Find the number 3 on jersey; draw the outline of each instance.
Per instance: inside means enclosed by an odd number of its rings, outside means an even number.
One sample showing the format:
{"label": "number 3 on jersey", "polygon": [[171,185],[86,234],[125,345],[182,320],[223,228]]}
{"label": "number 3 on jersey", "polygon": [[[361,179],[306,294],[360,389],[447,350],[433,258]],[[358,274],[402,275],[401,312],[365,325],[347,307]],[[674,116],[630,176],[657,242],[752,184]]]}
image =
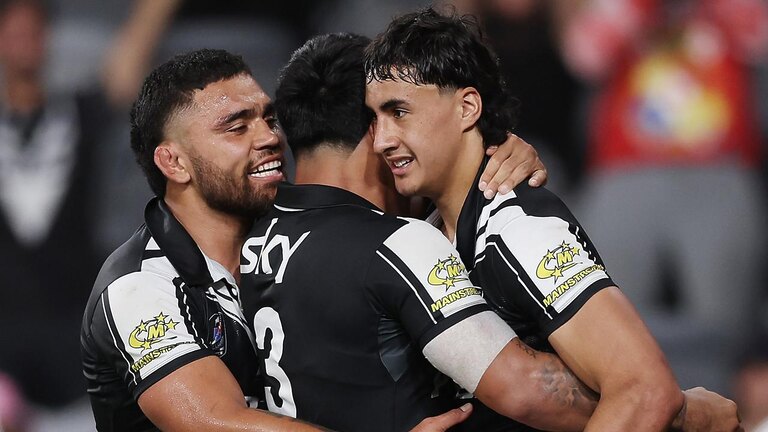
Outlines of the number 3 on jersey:
{"label": "number 3 on jersey", "polygon": [[264,360],[265,388],[266,399],[269,411],[274,412],[296,418],[297,412],[290,381],[283,369],[279,365],[283,352],[284,333],[279,314],[272,308],[266,307],[259,310],[255,315],[253,321],[256,341],[259,352],[259,358]]}

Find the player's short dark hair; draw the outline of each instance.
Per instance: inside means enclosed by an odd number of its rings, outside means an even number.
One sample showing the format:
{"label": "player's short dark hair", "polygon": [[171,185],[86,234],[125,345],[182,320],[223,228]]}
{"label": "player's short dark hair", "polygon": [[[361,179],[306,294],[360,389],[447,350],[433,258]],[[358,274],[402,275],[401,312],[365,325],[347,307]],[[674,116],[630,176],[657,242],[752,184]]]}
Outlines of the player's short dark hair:
{"label": "player's short dark hair", "polygon": [[470,15],[458,16],[454,10],[447,10],[443,15],[430,7],[394,19],[383,33],[377,36],[365,51],[365,67],[368,80],[387,80],[398,79],[418,85],[435,85],[440,89],[455,89],[474,87],[480,94],[483,105],[478,127],[486,145],[500,144],[514,127],[516,119],[517,101],[508,94],[498,64],[498,58],[486,43],[476,19]]}
{"label": "player's short dark hair", "polygon": [[165,196],[166,179],[154,162],[154,150],[165,139],[166,125],[171,116],[192,102],[194,91],[203,89],[209,84],[231,78],[243,74],[251,75],[250,69],[239,55],[235,55],[223,50],[202,49],[176,56],[153,70],[145,80],[130,113],[131,131],[130,130],[131,147],[139,164],[144,171],[151,189],[158,197]]}
{"label": "player's short dark hair", "polygon": [[372,118],[371,112],[365,105],[365,74],[363,64],[363,52],[370,40],[363,36],[345,33],[319,35],[309,40],[293,54],[289,62],[282,70],[275,98],[276,113],[286,135],[289,146],[295,154],[312,149],[322,143],[353,150],[367,131]]}

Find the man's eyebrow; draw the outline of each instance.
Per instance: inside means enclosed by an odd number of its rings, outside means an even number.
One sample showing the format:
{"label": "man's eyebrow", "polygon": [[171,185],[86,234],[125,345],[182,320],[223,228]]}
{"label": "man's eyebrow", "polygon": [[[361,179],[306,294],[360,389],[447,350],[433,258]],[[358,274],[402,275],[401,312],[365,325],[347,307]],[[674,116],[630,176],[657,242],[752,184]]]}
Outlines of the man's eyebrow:
{"label": "man's eyebrow", "polygon": [[246,118],[251,118],[255,115],[255,111],[252,107],[248,109],[245,109],[231,113],[223,117],[219,118],[216,122],[214,126],[216,128],[220,128],[225,126],[235,121]]}
{"label": "man's eyebrow", "polygon": [[387,111],[392,109],[406,104],[405,100],[394,98],[393,98],[386,101],[379,105],[379,109],[382,111]]}
{"label": "man's eyebrow", "polygon": [[266,104],[263,110],[262,118],[263,117],[275,116],[275,109],[274,104],[271,102]]}

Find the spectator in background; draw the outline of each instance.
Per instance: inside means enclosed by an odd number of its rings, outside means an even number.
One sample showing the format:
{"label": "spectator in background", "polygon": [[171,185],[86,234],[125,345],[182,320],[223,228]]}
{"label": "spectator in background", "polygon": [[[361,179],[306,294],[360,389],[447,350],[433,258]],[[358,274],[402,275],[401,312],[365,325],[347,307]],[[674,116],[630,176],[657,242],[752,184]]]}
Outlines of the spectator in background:
{"label": "spectator in background", "polygon": [[82,309],[101,258],[94,249],[91,231],[96,204],[93,200],[92,151],[97,141],[92,132],[99,123],[89,97],[48,93],[44,84],[46,48],[49,25],[49,13],[44,3],[36,0],[1,0],[0,5],[0,295],[0,369],[16,381],[24,397],[38,408],[56,408],[84,397],[85,383],[80,369],[78,335]]}
{"label": "spectator in background", "polygon": [[761,283],[760,254],[765,238],[763,193],[756,171],[760,161],[759,140],[750,85],[750,64],[765,55],[768,42],[768,9],[762,0],[586,0],[571,14],[562,33],[565,58],[574,72],[594,87],[595,97],[589,110],[588,184],[584,192],[583,221],[606,260],[611,273],[644,316],[668,357],[683,387],[697,383],[721,392],[727,390],[728,375],[750,331],[750,320]]}

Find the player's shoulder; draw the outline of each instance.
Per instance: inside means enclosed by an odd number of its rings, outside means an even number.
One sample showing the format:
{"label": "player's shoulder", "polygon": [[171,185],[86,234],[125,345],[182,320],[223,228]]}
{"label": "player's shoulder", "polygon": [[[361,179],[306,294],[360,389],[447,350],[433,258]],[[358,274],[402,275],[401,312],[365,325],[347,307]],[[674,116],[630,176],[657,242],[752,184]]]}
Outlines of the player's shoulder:
{"label": "player's shoulder", "polygon": [[480,216],[478,224],[483,225],[490,222],[494,226],[501,227],[512,221],[523,217],[528,218],[557,218],[570,221],[574,219],[568,207],[558,195],[544,187],[532,187],[524,183],[519,185],[510,192],[503,195],[499,194],[491,200],[484,202],[479,212]]}
{"label": "player's shoulder", "polygon": [[429,250],[444,250],[453,249],[451,242],[446,238],[442,232],[428,222],[413,218],[401,217],[402,225],[392,231],[382,243],[385,246],[393,250],[410,250],[424,246]]}
{"label": "player's shoulder", "polygon": [[86,310],[86,314],[92,314],[96,306],[101,301],[103,293],[107,292],[112,302],[119,302],[121,298],[129,298],[133,296],[146,296],[154,290],[167,291],[173,289],[173,277],[178,274],[154,241],[143,224],[131,238],[118,248],[107,258],[97,276],[93,286]]}

